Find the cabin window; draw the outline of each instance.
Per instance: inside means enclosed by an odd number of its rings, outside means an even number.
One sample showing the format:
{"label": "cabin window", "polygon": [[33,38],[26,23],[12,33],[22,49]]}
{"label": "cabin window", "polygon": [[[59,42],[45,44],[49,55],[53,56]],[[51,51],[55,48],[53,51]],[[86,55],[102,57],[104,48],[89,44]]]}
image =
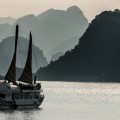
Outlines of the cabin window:
{"label": "cabin window", "polygon": [[38,93],[36,93],[35,96],[36,99],[38,99]]}
{"label": "cabin window", "polygon": [[16,94],[14,95],[15,99],[18,99],[18,94]]}
{"label": "cabin window", "polygon": [[29,93],[25,93],[27,94],[27,99],[29,99]]}
{"label": "cabin window", "polygon": [[24,93],[24,99],[27,99],[27,93]]}
{"label": "cabin window", "polygon": [[14,100],[14,94],[12,94],[12,100]]}
{"label": "cabin window", "polygon": [[38,99],[39,97],[39,92],[31,93],[33,92],[26,92],[22,93],[18,93],[12,94],[12,100],[17,99]]}
{"label": "cabin window", "polygon": [[27,92],[25,93],[24,94],[24,99],[32,99],[33,95],[31,94],[33,93]]}
{"label": "cabin window", "polygon": [[23,99],[23,94],[21,93],[14,93],[16,94],[12,94],[12,100],[17,99]]}
{"label": "cabin window", "polygon": [[31,92],[30,95],[30,99],[32,99],[33,94]]}
{"label": "cabin window", "polygon": [[38,99],[39,97],[39,92],[35,92],[34,95],[34,99]]}
{"label": "cabin window", "polygon": [[2,98],[5,98],[5,94],[0,94],[1,99]]}

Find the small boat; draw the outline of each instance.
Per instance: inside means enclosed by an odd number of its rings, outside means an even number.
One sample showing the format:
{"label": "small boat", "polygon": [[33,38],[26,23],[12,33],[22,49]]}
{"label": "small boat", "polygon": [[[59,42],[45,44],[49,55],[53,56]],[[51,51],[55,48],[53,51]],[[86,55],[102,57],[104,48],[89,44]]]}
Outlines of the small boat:
{"label": "small boat", "polygon": [[32,35],[30,31],[29,44],[28,53],[26,63],[22,73],[18,80],[16,80],[16,57],[17,45],[18,37],[19,27],[20,26],[16,25],[15,44],[15,48],[13,58],[11,62],[10,66],[4,78],[4,80],[0,80],[0,109],[6,110],[13,109],[29,109],[38,108],[40,106],[44,99],[43,91],[40,82],[37,83],[36,80],[36,75],[33,81],[32,76]]}

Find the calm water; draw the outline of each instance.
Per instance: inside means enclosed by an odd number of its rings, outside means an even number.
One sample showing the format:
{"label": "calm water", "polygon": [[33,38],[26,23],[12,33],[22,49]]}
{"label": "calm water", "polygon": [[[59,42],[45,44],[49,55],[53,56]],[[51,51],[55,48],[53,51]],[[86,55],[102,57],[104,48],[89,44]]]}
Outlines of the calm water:
{"label": "calm water", "polygon": [[0,111],[0,120],[119,120],[120,118],[120,84],[98,83],[88,83],[68,82],[42,82],[43,87],[44,89],[45,99],[43,103],[39,109],[33,110],[4,111]]}

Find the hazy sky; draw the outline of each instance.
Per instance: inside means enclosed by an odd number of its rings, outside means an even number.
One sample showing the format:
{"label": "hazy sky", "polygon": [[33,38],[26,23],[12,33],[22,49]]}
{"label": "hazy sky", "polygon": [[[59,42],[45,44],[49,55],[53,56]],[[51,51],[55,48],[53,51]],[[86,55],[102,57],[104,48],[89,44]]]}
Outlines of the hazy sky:
{"label": "hazy sky", "polygon": [[13,16],[11,17],[17,18],[23,16],[27,14],[31,14],[31,13],[36,15],[41,13],[47,10],[48,9],[52,8],[57,9],[65,9],[71,6],[75,5],[79,7],[83,11],[85,15],[89,20],[89,21],[91,20],[98,14],[102,11],[107,10],[113,10],[117,8],[120,9],[120,0],[0,0],[0,17]]}

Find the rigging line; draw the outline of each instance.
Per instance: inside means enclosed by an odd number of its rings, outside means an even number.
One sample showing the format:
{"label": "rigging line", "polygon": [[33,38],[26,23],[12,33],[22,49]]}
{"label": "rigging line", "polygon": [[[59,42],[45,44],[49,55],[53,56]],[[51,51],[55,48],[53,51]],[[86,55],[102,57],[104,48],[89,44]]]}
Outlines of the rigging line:
{"label": "rigging line", "polygon": [[37,71],[39,79],[40,80],[39,68],[37,62],[37,58],[35,52],[34,48],[35,49],[33,46],[34,57],[35,55],[35,60],[37,68]]}

